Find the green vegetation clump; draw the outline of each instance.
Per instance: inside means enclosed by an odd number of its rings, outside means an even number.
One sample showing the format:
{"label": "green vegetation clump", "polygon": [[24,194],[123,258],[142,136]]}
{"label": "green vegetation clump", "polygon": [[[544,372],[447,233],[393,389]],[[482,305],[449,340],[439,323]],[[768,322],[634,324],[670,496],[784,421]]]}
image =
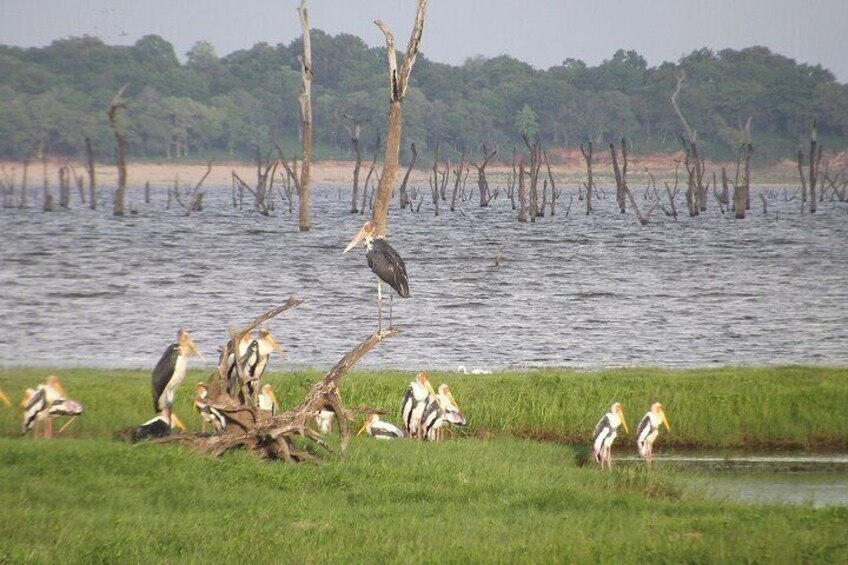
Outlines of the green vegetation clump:
{"label": "green vegetation clump", "polygon": [[[669,102],[679,74],[687,75],[678,100],[692,128],[698,131],[700,153],[708,158],[735,158],[741,140],[740,125],[751,119],[757,164],[795,157],[798,140],[808,136],[813,117],[818,118],[818,139],[830,150],[844,149],[848,135],[848,85],[840,84],[829,70],[799,63],[762,47],[716,51],[702,49],[652,68],[636,51],[620,49],[594,68],[562,52],[562,64],[542,70],[508,56],[470,58],[459,67],[418,59],[404,109],[404,150],[414,141],[423,158],[441,141],[443,158],[448,147],[476,152],[484,142],[490,147],[524,146],[520,134],[537,135],[555,159],[559,148],[594,141],[598,149],[625,136],[640,154],[680,149],[680,125]],[[279,141],[292,153],[298,144],[301,38],[274,46],[264,43],[220,57],[209,42],[199,41],[181,63],[171,44],[158,35],[146,35],[131,46],[108,45],[93,36],[60,39],[45,47],[25,49],[0,45],[0,158],[37,157],[40,148],[53,156],[82,157],[85,137],[93,138],[97,154],[110,155],[114,142],[104,114],[119,87],[129,82],[124,126],[130,159],[254,159],[257,143],[267,152]],[[315,158],[351,158],[343,114],[383,129],[387,107],[385,49],[368,47],[360,38],[347,34],[332,36],[314,28],[312,37]],[[363,132],[363,143],[370,145],[378,132],[372,128]]]}

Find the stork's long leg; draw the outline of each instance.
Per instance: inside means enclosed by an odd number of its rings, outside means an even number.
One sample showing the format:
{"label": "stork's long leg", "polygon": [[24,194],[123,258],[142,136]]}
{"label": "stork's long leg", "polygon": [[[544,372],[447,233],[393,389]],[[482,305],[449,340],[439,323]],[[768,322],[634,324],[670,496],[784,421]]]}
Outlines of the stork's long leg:
{"label": "stork's long leg", "polygon": [[378,333],[382,333],[382,301],[381,282],[379,278],[377,278],[378,300]]}

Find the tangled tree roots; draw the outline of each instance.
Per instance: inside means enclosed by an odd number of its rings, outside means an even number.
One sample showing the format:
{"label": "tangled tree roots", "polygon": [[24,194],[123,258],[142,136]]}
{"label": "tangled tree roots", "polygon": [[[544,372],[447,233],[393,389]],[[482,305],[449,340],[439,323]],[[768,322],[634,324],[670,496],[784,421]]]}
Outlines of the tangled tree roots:
{"label": "tangled tree roots", "polygon": [[321,462],[317,454],[321,449],[332,451],[321,434],[309,426],[321,409],[333,411],[338,423],[342,452],[346,449],[350,436],[348,424],[355,412],[378,412],[367,408],[346,411],[338,390],[341,378],[368,352],[384,340],[397,334],[397,328],[371,334],[351,350],[319,381],[312,385],[301,403],[292,409],[272,417],[269,413],[258,410],[255,401],[248,393],[241,367],[237,367],[241,393],[236,397],[228,394],[224,385],[230,357],[241,337],[265,321],[301,302],[291,297],[288,302],[259,317],[239,331],[231,332],[231,338],[222,349],[218,369],[208,386],[208,396],[202,402],[226,415],[227,426],[218,434],[179,434],[156,440],[157,443],[180,442],[202,453],[218,456],[232,449],[245,449],[265,458],[298,462],[302,461]]}

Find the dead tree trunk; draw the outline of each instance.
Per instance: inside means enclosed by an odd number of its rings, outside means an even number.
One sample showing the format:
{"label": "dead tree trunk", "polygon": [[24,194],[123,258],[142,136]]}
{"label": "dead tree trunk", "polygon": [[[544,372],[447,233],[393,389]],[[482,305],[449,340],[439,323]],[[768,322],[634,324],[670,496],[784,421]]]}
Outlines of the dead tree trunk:
{"label": "dead tree trunk", "polygon": [[70,207],[70,194],[71,190],[70,187],[71,171],[68,165],[63,165],[59,170],[59,201],[60,207],[67,209]]}
{"label": "dead tree trunk", "polygon": [[375,227],[375,235],[385,236],[387,232],[388,209],[395,182],[398,164],[402,126],[402,103],[414,63],[417,57],[423,30],[425,12],[427,0],[418,0],[415,21],[406,50],[402,66],[398,68],[393,36],[382,22],[378,20],[374,22],[382,32],[386,41],[390,100],[386,147],[383,170],[376,195],[372,217]]}
{"label": "dead tree trunk", "polygon": [[704,163],[697,153],[697,133],[689,125],[677,103],[677,97],[686,78],[685,71],[677,76],[676,88],[671,96],[671,103],[686,133],[683,144],[686,155],[685,165],[689,174],[686,198],[690,216],[698,216],[700,211],[706,211],[706,189],[703,185]]}
{"label": "dead tree trunk", "polygon": [[298,10],[302,27],[304,52],[302,56],[298,56],[301,66],[302,84],[302,91],[299,97],[301,111],[302,149],[301,177],[297,185],[299,205],[299,231],[309,231],[311,227],[311,193],[310,195],[313,128],[311,97],[311,85],[313,74],[311,56],[311,44],[307,10],[305,0],[301,0]]}
{"label": "dead tree trunk", "polygon": [[516,210],[515,191],[517,177],[516,160],[516,149],[517,148],[513,147],[512,156],[511,174],[509,178],[507,190],[511,202],[512,210]]}
{"label": "dead tree trunk", "polygon": [[587,180],[584,184],[586,191],[586,214],[589,215],[593,211],[592,206],[592,197],[594,185],[592,168],[593,146],[592,142],[588,141],[588,150],[581,144],[580,149],[586,163],[587,171]]}
{"label": "dead tree trunk", "polygon": [[526,203],[527,199],[524,176],[525,175],[524,165],[522,161],[519,165],[518,182],[518,191],[519,205],[518,222],[527,222],[526,213]]}
{"label": "dead tree trunk", "polygon": [[368,188],[371,177],[374,173],[379,152],[381,145],[381,136],[378,134],[375,144],[374,153],[371,165],[365,179],[363,187],[362,201],[360,209],[360,214],[364,214],[365,209],[368,201]]}
{"label": "dead tree trunk", "polygon": [[86,153],[86,167],[89,178],[89,209],[96,210],[96,188],[95,165],[95,155],[92,142],[90,137],[85,137]]}
{"label": "dead tree trunk", "polygon": [[616,185],[616,199],[620,209],[620,213],[625,213],[626,209],[625,195],[626,189],[627,158],[626,151],[626,144],[624,139],[622,139],[623,170],[619,166],[616,152],[614,144],[610,143],[610,149]]}
{"label": "dead tree trunk", "polygon": [[481,164],[471,163],[478,171],[477,182],[480,199],[480,207],[488,207],[491,198],[488,183],[485,172],[485,169],[488,163],[497,153],[497,149],[496,149],[489,153],[484,143],[483,148],[483,160]]}
{"label": "dead tree trunk", "polygon": [[417,150],[414,141],[411,145],[412,158],[402,181],[400,188],[400,205],[401,209],[405,209],[409,203],[409,199],[407,191],[407,185],[412,171],[417,161]]}
{"label": "dead tree trunk", "polygon": [[350,140],[355,153],[356,159],[353,174],[353,181],[351,205],[350,213],[355,213],[359,212],[357,206],[359,190],[359,178],[362,160],[362,149],[360,144],[361,124],[359,121],[354,121],[353,127],[348,129]]}
{"label": "dead tree trunk", "polygon": [[522,136],[530,154],[530,163],[528,173],[530,181],[529,192],[529,210],[531,222],[535,222],[537,216],[544,216],[543,210],[539,208],[538,197],[538,175],[541,165],[541,145],[538,139],[532,145],[525,134]]}
{"label": "dead tree trunk", "polygon": [[116,140],[116,164],[118,171],[118,184],[116,188],[113,215],[122,217],[125,213],[125,204],[126,182],[127,175],[125,158],[126,150],[126,141],[117,123],[117,114],[120,109],[126,108],[128,102],[121,97],[129,85],[128,83],[121,87],[113,98],[108,109],[108,118]]}
{"label": "dead tree trunk", "polygon": [[[816,187],[818,182],[821,158],[822,160],[822,146],[817,143],[817,120],[814,118],[811,131],[808,160],[809,198],[809,211],[811,214],[817,211]],[[798,165],[802,183],[802,213],[807,194],[802,161],[804,157],[800,148],[798,154]]]}
{"label": "dead tree trunk", "polygon": [[[555,207],[556,201],[559,196],[559,194],[556,188],[554,179],[549,162],[548,156],[546,151],[543,151],[543,156],[547,171],[548,177],[550,184],[551,188],[550,211],[550,215],[554,217],[555,211]],[[544,204],[544,197],[543,202]]]}
{"label": "dead tree trunk", "polygon": [[452,195],[450,209],[451,213],[455,211],[457,197],[462,179],[463,171],[465,167],[465,149],[463,149],[461,153],[460,161],[457,167],[454,171],[455,179]]}

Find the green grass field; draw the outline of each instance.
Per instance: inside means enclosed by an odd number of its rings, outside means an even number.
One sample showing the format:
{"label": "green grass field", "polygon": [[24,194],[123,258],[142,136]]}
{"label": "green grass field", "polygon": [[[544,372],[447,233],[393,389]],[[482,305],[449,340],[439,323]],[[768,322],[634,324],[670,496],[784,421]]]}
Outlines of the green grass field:
{"label": "green grass field", "polygon": [[[654,398],[665,402],[673,432],[661,435],[657,451],[673,446],[784,446],[823,450],[844,449],[847,441],[848,370],[792,367],[678,371],[643,369],[586,373],[547,371],[479,376],[431,375],[434,383],[448,382],[470,422],[469,431],[441,444],[410,442],[379,443],[367,437],[355,438],[344,455],[333,452],[321,466],[265,462],[243,452],[212,459],[177,445],[132,445],[111,439],[114,432],[151,417],[148,371],[56,371],[71,396],[84,403],[87,412],[58,439],[48,442],[19,437],[19,415],[13,410],[0,408],[0,562],[166,563],[225,562],[415,562],[532,563],[567,562],[848,563],[848,508],[748,505],[709,500],[692,488],[684,472],[638,465],[618,466],[610,472],[576,464],[574,440],[584,441],[611,400],[623,402],[631,428]],[[356,373],[344,377],[342,395],[349,406],[366,405],[384,409],[395,423],[398,400],[413,374],[401,372]],[[270,375],[285,408],[297,402],[318,372]],[[43,369],[0,370],[0,387],[14,400],[49,373]],[[206,374],[192,371],[179,393],[177,411],[190,427],[199,425],[189,408],[191,384]],[[620,436],[613,454],[629,451],[632,437]]]}

